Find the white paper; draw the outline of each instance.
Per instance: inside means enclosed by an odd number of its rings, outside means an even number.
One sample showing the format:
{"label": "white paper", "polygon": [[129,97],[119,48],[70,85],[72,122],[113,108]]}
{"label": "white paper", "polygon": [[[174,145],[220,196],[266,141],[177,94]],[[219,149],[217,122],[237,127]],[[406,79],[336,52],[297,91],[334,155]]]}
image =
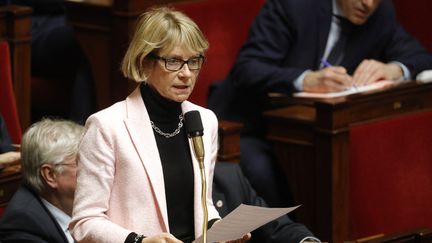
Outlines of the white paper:
{"label": "white paper", "polygon": [[[233,240],[242,238],[246,234],[267,223],[294,210],[300,206],[285,208],[272,208],[253,206],[242,204],[225,217],[213,225],[207,232],[207,242],[217,242]],[[202,236],[201,236],[192,243],[198,243],[202,242]]]}
{"label": "white paper", "polygon": [[427,70],[423,71],[416,76],[416,80],[420,83],[425,83],[432,82],[432,70]]}
{"label": "white paper", "polygon": [[293,95],[294,97],[313,98],[331,98],[345,96],[357,93],[367,92],[372,90],[383,89],[387,87],[393,86],[398,84],[402,82],[398,81],[388,80],[384,80],[382,81],[376,82],[368,85],[355,87],[352,87],[344,91],[339,92],[323,93],[302,92],[294,93]]}

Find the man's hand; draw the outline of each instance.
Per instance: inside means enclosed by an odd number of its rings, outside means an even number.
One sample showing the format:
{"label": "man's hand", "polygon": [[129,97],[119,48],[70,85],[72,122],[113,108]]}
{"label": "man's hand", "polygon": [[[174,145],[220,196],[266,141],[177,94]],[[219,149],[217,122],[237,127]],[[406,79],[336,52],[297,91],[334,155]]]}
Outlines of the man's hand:
{"label": "man's hand", "polygon": [[403,76],[403,72],[401,68],[398,64],[393,63],[389,64],[385,64],[381,62],[374,60],[363,60],[357,68],[354,73],[353,78],[354,85],[361,86],[365,85],[382,80],[398,80]]}
{"label": "man's hand", "polygon": [[338,66],[329,67],[316,71],[312,71],[307,73],[304,78],[303,83],[303,90],[307,92],[323,93],[343,91],[344,90],[351,86],[352,82],[352,78],[348,75],[345,68]]}
{"label": "man's hand", "polygon": [[11,151],[13,152],[8,152],[1,154],[0,155],[0,164],[7,164],[15,162],[19,160],[20,160],[20,152]]}

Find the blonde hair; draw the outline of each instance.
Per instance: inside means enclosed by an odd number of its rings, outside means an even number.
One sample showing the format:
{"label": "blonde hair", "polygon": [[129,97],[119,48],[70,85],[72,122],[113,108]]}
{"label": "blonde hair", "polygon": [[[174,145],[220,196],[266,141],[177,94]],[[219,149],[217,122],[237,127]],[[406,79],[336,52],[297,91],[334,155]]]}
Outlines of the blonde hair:
{"label": "blonde hair", "polygon": [[188,17],[183,13],[167,7],[161,7],[159,8],[154,8],[146,12],[139,17],[135,31],[130,44],[122,61],[121,70],[124,76],[137,82],[142,82],[147,80],[149,72],[153,59],[148,58],[148,54],[162,52],[166,53],[172,50],[175,46],[179,45],[188,49],[188,51],[196,51],[203,55],[208,48],[209,44],[204,35],[195,22]]}

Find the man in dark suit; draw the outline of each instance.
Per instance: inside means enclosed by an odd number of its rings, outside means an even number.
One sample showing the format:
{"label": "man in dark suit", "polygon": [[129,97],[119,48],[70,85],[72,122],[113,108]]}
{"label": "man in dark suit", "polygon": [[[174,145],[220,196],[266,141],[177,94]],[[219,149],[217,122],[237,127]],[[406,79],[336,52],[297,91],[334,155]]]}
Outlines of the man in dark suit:
{"label": "man in dark suit", "polygon": [[72,210],[73,200],[76,183],[76,160],[78,145],[84,130],[83,126],[67,121],[57,121],[45,119],[32,125],[24,135],[21,148],[22,158],[23,185],[13,196],[0,220],[0,238],[2,243],[15,242],[40,242],[73,243],[73,240],[68,231],[68,226]]}
{"label": "man in dark suit", "polygon": [[12,144],[6,124],[1,114],[0,115],[0,154],[3,153],[10,152],[8,151],[13,151],[13,148],[11,144]]}
{"label": "man in dark suit", "polygon": [[[212,193],[213,197],[213,201],[221,217],[224,217],[241,204],[244,204],[263,207],[267,207],[266,202],[260,197],[256,193],[249,183],[247,179],[243,174],[240,168],[237,164],[226,162],[216,162],[213,184],[213,189]],[[252,239],[248,242],[255,243],[288,243],[311,242],[320,242],[304,225],[294,222],[286,215],[285,215],[259,228],[252,232]]]}
{"label": "man in dark suit", "polygon": [[322,92],[330,92],[343,90],[353,85],[362,85],[383,80],[413,80],[419,72],[426,69],[432,69],[432,55],[402,28],[396,19],[392,1],[386,0],[267,0],[251,27],[248,39],[239,54],[236,62],[227,78],[212,93],[209,99],[209,107],[222,119],[240,121],[245,125],[241,141],[242,158],[241,166],[254,188],[272,205],[278,205],[282,191],[275,191],[277,174],[271,147],[265,139],[265,126],[261,113],[273,107],[268,101],[268,93],[275,92],[288,94],[297,91]]}
{"label": "man in dark suit", "polygon": [[3,168],[4,164],[6,164],[18,161],[20,158],[20,153],[15,151],[14,150],[6,125],[6,124],[1,114],[0,115],[0,169]]}

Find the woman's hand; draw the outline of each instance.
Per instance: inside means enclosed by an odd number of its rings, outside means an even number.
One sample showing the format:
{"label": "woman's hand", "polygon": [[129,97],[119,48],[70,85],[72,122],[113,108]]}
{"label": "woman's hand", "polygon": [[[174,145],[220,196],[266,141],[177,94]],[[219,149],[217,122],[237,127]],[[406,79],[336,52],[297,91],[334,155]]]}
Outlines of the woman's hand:
{"label": "woman's hand", "polygon": [[[247,234],[243,236],[243,237],[239,239],[233,240],[222,242],[219,243],[242,243],[247,241],[251,239],[251,233],[247,233]],[[218,223],[219,223],[220,219],[215,221],[212,227]]]}
{"label": "woman's hand", "polygon": [[244,235],[242,238],[234,240],[223,242],[226,243],[241,243],[246,242],[251,239],[251,233],[247,233],[249,234]]}
{"label": "woman's hand", "polygon": [[179,240],[169,233],[161,233],[161,234],[144,238],[141,242],[142,243],[181,243],[183,242]]}

